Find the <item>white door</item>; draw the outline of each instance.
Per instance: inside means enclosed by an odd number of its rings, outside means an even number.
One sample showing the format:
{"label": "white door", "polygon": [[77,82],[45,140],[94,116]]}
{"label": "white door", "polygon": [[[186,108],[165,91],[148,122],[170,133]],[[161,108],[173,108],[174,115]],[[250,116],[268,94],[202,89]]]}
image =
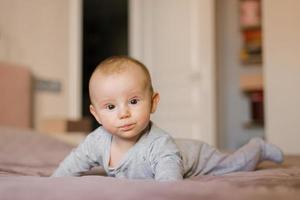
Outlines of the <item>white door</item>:
{"label": "white door", "polygon": [[207,0],[130,0],[130,54],[147,65],[151,73],[155,89],[161,94],[161,100],[157,111],[152,118],[154,122],[164,129],[171,133],[174,137],[199,139],[216,146],[216,119],[215,115],[216,109],[215,98],[215,62],[214,13],[214,1]]}

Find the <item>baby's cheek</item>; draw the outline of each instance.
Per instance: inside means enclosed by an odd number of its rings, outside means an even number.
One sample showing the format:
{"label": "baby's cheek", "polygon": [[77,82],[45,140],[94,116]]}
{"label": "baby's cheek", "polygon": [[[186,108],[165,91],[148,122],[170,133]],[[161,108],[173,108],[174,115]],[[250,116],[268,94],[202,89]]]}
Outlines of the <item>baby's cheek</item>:
{"label": "baby's cheek", "polygon": [[147,126],[150,120],[150,115],[148,114],[146,114],[142,116],[141,117],[140,121],[145,125],[143,126]]}
{"label": "baby's cheek", "polygon": [[114,120],[113,120],[109,118],[104,118],[104,120],[102,120],[102,125],[104,128],[110,132],[114,132],[115,131],[114,128]]}

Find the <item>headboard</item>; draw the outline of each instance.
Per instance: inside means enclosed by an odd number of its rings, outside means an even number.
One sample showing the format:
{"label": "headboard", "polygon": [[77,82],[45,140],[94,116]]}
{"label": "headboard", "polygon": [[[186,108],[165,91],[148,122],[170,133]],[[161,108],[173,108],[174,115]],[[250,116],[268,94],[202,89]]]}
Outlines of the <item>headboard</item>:
{"label": "headboard", "polygon": [[28,128],[32,128],[32,112],[33,114],[32,105],[32,78],[30,70],[24,66],[21,66],[9,63],[0,62],[0,125],[17,127]]}

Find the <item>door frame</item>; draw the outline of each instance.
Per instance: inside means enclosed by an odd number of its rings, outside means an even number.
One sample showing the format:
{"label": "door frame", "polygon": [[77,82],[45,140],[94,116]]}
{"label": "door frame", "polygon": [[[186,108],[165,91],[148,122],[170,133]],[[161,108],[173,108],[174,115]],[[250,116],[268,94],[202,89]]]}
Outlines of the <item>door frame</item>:
{"label": "door frame", "polygon": [[82,117],[82,76],[82,19],[82,0],[69,0],[69,25],[70,23],[69,30],[69,60],[68,91],[68,118],[77,119]]}

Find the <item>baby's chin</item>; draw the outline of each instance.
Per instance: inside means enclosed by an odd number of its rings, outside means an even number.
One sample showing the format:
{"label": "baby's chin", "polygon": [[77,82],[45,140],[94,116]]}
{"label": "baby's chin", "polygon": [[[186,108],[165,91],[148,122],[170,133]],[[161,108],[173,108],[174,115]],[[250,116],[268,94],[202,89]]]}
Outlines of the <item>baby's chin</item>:
{"label": "baby's chin", "polygon": [[113,134],[115,136],[125,141],[125,140],[128,141],[137,141],[143,133],[143,131],[140,131],[131,130],[127,131],[121,131],[117,133]]}
{"label": "baby's chin", "polygon": [[142,134],[138,132],[138,133],[135,131],[123,131],[117,134],[119,137],[120,137],[124,139],[134,139],[138,137],[140,136],[138,135]]}

